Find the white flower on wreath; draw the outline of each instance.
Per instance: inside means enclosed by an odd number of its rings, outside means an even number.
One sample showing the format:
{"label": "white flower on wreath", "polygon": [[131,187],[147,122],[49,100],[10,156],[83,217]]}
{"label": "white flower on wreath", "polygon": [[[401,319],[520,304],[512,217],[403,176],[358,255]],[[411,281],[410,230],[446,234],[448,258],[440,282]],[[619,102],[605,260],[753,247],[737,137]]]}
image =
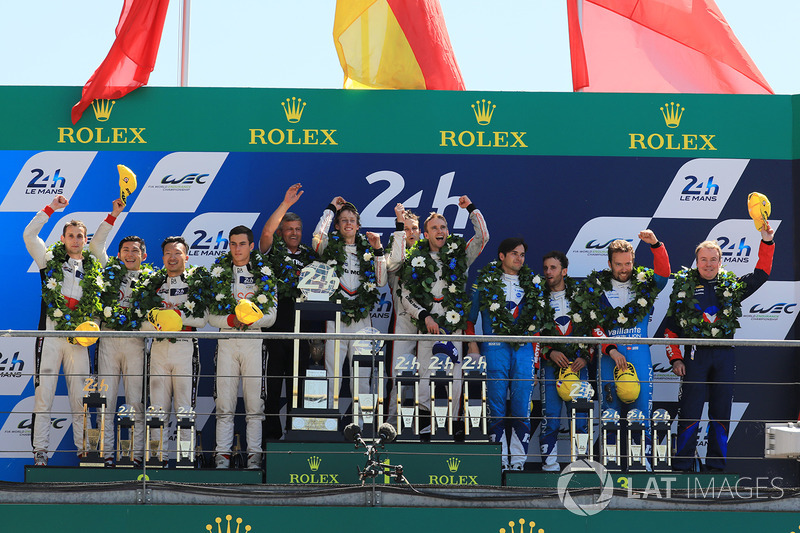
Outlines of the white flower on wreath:
{"label": "white flower on wreath", "polygon": [[541,283],[541,279],[539,275],[537,275],[532,278],[533,285],[534,284],[538,285]]}
{"label": "white flower on wreath", "polygon": [[457,291],[457,286],[454,284],[450,284],[448,287],[448,291],[453,294],[455,294]]}
{"label": "white flower on wreath", "polygon": [[717,328],[713,328],[712,326],[711,331],[711,335],[713,336],[717,336],[717,334],[721,331]]}
{"label": "white flower on wreath", "polygon": [[59,309],[55,309],[53,313],[53,316],[56,318],[60,318],[63,316],[63,312]]}
{"label": "white flower on wreath", "polygon": [[622,314],[620,313],[618,317],[617,318],[617,322],[621,324],[625,324],[628,320],[628,318]]}
{"label": "white flower on wreath", "polygon": [[677,295],[679,299],[680,298],[685,298],[686,296],[686,292],[684,291],[679,291]]}
{"label": "white flower on wreath", "polygon": [[535,327],[534,325],[529,325],[528,330],[528,331],[533,332],[534,332],[536,328]]}
{"label": "white flower on wreath", "polygon": [[578,323],[582,322],[582,318],[579,314],[575,313],[574,315],[573,313],[572,320],[577,323]]}
{"label": "white flower on wreath", "polygon": [[196,303],[190,300],[186,302],[185,301],[184,307],[185,305],[186,310],[191,313],[194,311]]}
{"label": "white flower on wreath", "polygon": [[336,266],[337,262],[335,259],[330,259],[332,260],[328,260],[327,263],[328,266]]}
{"label": "white flower on wreath", "polygon": [[372,253],[368,252],[365,252],[362,257],[364,261],[368,261],[372,259]]}
{"label": "white flower on wreath", "polygon": [[218,278],[222,275],[223,271],[222,267],[217,266],[212,269],[211,273],[212,277]]}
{"label": "white flower on wreath", "polygon": [[46,252],[44,257],[47,262],[51,261],[54,257],[53,251],[48,249]]}
{"label": "white flower on wreath", "polygon": [[112,309],[110,306],[106,306],[105,308],[104,306],[103,313],[104,317],[109,318],[112,316]]}
{"label": "white flower on wreath", "polygon": [[366,290],[371,292],[372,291],[376,289],[376,285],[374,283],[370,282],[366,282],[364,285]]}
{"label": "white flower on wreath", "polygon": [[272,272],[270,268],[271,267],[265,266],[261,268],[261,273],[267,276],[272,276]]}
{"label": "white flower on wreath", "polygon": [[105,289],[105,285],[106,285],[101,275],[98,275],[96,278],[96,282],[98,286],[98,287],[101,291]]}
{"label": "white flower on wreath", "polygon": [[54,279],[53,280],[52,278],[47,280],[46,286],[49,290],[53,290],[58,286],[58,282]]}
{"label": "white flower on wreath", "polygon": [[500,304],[496,302],[495,302],[490,305],[489,310],[492,312],[496,311],[500,308]]}
{"label": "white flower on wreath", "polygon": [[591,310],[590,313],[590,317],[593,321],[598,319],[595,311],[593,310]]}
{"label": "white flower on wreath", "polygon": [[637,301],[638,304],[643,307],[646,305],[647,305],[647,300],[644,298],[639,298]]}
{"label": "white flower on wreath", "polygon": [[417,268],[426,266],[425,265],[425,260],[422,256],[418,256],[413,259],[411,263],[412,267]]}
{"label": "white flower on wreath", "polygon": [[445,318],[446,318],[446,321],[452,324],[456,324],[460,321],[461,317],[461,316],[458,312],[454,311],[450,310],[452,311],[447,311]]}
{"label": "white flower on wreath", "polygon": [[643,282],[645,281],[647,277],[646,272],[642,271],[637,274],[637,279],[639,282]]}
{"label": "white flower on wreath", "polygon": [[140,318],[144,316],[144,315],[143,311],[139,308],[137,308],[136,311],[137,316]]}
{"label": "white flower on wreath", "polygon": [[455,251],[458,247],[458,244],[454,242],[452,242],[448,244],[448,252],[451,253]]}
{"label": "white flower on wreath", "polygon": [[686,319],[680,319],[680,326],[682,327],[686,327],[687,325],[688,324]]}
{"label": "white flower on wreath", "polygon": [[264,304],[267,302],[267,297],[262,293],[257,296],[256,299],[257,302],[263,305]]}
{"label": "white flower on wreath", "polygon": [[733,294],[730,291],[726,290],[723,292],[723,296],[727,298],[728,298]]}
{"label": "white flower on wreath", "polygon": [[141,282],[141,286],[144,287],[149,285],[151,279],[147,278],[145,280]]}
{"label": "white flower on wreath", "polygon": [[727,308],[723,310],[723,314],[727,316],[729,316],[731,313],[731,309],[729,308]]}
{"label": "white flower on wreath", "polygon": [[220,301],[224,299],[224,295],[221,293],[217,293],[215,297],[216,301]]}

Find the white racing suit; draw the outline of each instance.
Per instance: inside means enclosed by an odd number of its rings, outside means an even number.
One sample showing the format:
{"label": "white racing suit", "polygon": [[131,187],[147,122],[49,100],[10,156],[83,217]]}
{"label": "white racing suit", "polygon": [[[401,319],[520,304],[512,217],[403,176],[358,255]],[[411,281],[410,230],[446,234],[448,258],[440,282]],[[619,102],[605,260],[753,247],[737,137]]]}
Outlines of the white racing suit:
{"label": "white racing suit", "polygon": [[[84,428],[83,421],[83,401],[85,381],[89,374],[89,363],[88,348],[75,344],[71,344],[66,337],[58,337],[37,338],[36,344],[34,385],[35,389],[31,438],[34,452],[48,452],[50,443],[51,411],[55,395],[59,371],[62,364],[67,385],[72,422],[73,438],[76,449],[82,453]],[[36,214],[23,233],[24,242],[29,253],[39,268],[42,279],[45,279],[46,255],[46,246],[38,235],[52,213],[51,209],[47,208]],[[64,278],[61,291],[70,306],[74,307],[83,295],[80,283],[84,273],[83,261],[69,258],[62,266]],[[56,330],[53,321],[47,316],[43,304],[39,329]]]}
{"label": "white racing suit", "polygon": [[[134,409],[134,427],[133,442],[134,458],[142,459],[144,455],[145,424],[143,395],[145,338],[105,338],[98,341],[98,383],[106,385],[106,410],[104,428],[104,457],[111,457],[115,455],[115,421],[116,405],[120,380],[124,385],[126,403]],[[116,219],[110,214],[99,226],[90,243],[90,250],[105,268],[108,261],[106,249],[106,240]],[[138,280],[140,272],[129,270],[120,284],[119,307],[132,308],[131,296],[133,287]],[[109,325],[104,323],[102,329],[112,329]]]}
{"label": "white racing suit", "polygon": [[[247,454],[260,454],[262,450],[262,423],[265,417],[264,410],[266,355],[263,341],[256,339],[232,339],[219,339],[215,356],[216,376],[215,389],[216,411],[216,454],[230,454],[234,435],[234,423],[240,376],[242,381],[243,398],[246,414]],[[242,298],[251,299],[255,290],[254,279],[248,265],[242,266],[233,265],[233,277],[231,288],[234,300],[238,302]],[[235,314],[227,315],[209,314],[209,324],[223,332],[234,332]],[[277,306],[273,305],[263,317],[249,326],[247,331],[258,331],[262,327],[269,327],[273,325],[277,315]]]}
{"label": "white racing suit", "polygon": [[[341,289],[340,293],[343,298],[354,299],[361,282],[360,262],[356,252],[356,245],[345,245],[346,256],[337,260],[343,263],[344,272],[339,281]],[[355,378],[352,365],[352,357],[355,341],[340,341],[339,358],[340,369],[335,369],[335,340],[327,340],[325,346],[325,368],[328,376],[341,375],[345,362],[350,365],[351,382],[350,380],[351,393],[355,394]],[[321,257],[328,243],[328,233],[335,214],[330,205],[324,212],[314,232],[312,240],[312,248]],[[387,281],[386,258],[383,254],[383,249],[375,250],[375,262],[376,285],[380,287],[385,286]],[[363,319],[346,324],[342,321],[340,333],[356,333],[371,326],[371,317],[367,316]],[[359,394],[370,394],[370,382],[366,379],[359,379],[358,390]],[[328,408],[333,408],[334,386],[334,379],[330,378],[328,382]],[[335,321],[326,321],[326,333],[335,333]]]}

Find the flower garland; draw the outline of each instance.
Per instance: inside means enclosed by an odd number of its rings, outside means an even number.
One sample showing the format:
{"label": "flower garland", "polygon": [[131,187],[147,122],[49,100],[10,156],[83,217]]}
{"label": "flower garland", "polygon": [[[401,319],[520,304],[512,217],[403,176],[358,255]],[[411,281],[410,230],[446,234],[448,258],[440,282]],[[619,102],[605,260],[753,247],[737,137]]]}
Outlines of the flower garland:
{"label": "flower garland", "polygon": [[[179,310],[188,317],[197,316],[203,316],[208,309],[211,291],[208,272],[205,268],[198,266],[188,268],[181,276],[188,286],[188,299],[179,306]],[[165,267],[154,272],[144,280],[137,284],[132,296],[133,308],[138,319],[145,317],[148,311],[154,308],[161,309],[163,305],[163,299],[158,295],[158,291],[167,280],[168,276]],[[170,339],[173,343],[175,339]]]}
{"label": "flower garland", "polygon": [[[552,348],[560,351],[571,361],[583,356],[585,351],[592,352],[593,351],[586,343],[564,343]],[[579,307],[577,312],[572,312],[570,319],[572,323],[572,336],[591,336],[591,323],[583,319]],[[570,308],[571,312],[575,297],[581,290],[579,282],[567,276],[564,277],[565,289],[565,297],[570,303]],[[542,331],[543,335],[552,336],[561,336],[555,322],[555,314],[553,309],[548,305],[549,313]],[[549,303],[551,290],[545,285],[543,298]],[[592,321],[597,321],[597,315],[592,309],[588,314]]]}
{"label": "flower garland", "polygon": [[544,297],[544,289],[542,285],[540,276],[532,274],[531,269],[527,265],[523,265],[518,274],[519,284],[524,293],[523,302],[520,312],[515,323],[512,313],[506,306],[504,272],[499,261],[494,260],[482,268],[478,275],[477,284],[481,308],[486,310],[490,319],[492,330],[496,335],[511,335],[516,336],[531,335],[542,329],[548,318],[552,321],[553,312]]}
{"label": "flower garland", "polygon": [[[449,235],[439,254],[441,262],[441,279],[448,284],[442,292],[442,305],[446,312],[444,318],[431,311],[434,302],[432,288],[436,280],[437,266],[433,258],[428,239],[421,239],[408,251],[401,270],[400,283],[409,294],[412,299],[429,312],[436,322],[450,330],[463,329],[466,325],[468,306],[465,290],[467,276],[466,241],[459,236]],[[420,331],[427,332],[424,321],[413,319]]]}
{"label": "flower garland", "polygon": [[293,301],[297,298],[301,296],[301,291],[297,287],[299,280],[299,274],[302,267],[298,268],[297,261],[299,261],[303,266],[307,266],[313,262],[318,260],[317,254],[310,248],[300,243],[298,249],[298,256],[291,255],[285,243],[281,237],[276,236],[273,241],[273,245],[269,253],[269,257],[276,280],[277,292],[279,298],[287,298]]}
{"label": "flower garland", "polygon": [[742,316],[741,303],[743,299],[746,283],[740,281],[734,273],[726,271],[721,268],[716,278],[715,291],[719,309],[714,323],[704,320],[703,311],[697,308],[698,301],[694,296],[696,287],[702,282],[697,269],[684,269],[675,274],[675,280],[668,310],[666,316],[675,316],[683,331],[684,336],[690,338],[712,337],[721,338],[733,338],[736,329],[740,327],[738,318]]}
{"label": "flower garland", "polygon": [[[211,288],[215,294],[212,310],[217,314],[226,315],[234,313],[238,302],[234,299],[231,288],[233,277],[233,264],[231,254],[227,253],[217,258],[210,272],[211,278]],[[272,276],[273,272],[266,260],[257,250],[251,251],[248,268],[253,276],[255,288],[251,301],[265,314],[275,305],[275,282]],[[248,326],[243,326],[242,331],[246,330]]]}
{"label": "flower garland", "polygon": [[[375,255],[373,249],[364,235],[357,233],[355,241],[356,253],[359,263],[361,282],[357,288],[355,297],[351,299],[343,295],[341,285],[336,290],[331,297],[331,301],[338,299],[342,302],[344,313],[341,320],[347,325],[361,320],[369,316],[381,296],[377,286],[377,278],[375,268]],[[337,276],[341,279],[344,273],[344,264],[347,254],[345,249],[346,243],[337,230],[329,233],[328,243],[322,255],[321,259],[334,269]]]}
{"label": "flower garland", "polygon": [[[110,257],[103,271],[103,277],[105,285],[100,295],[100,304],[102,308],[103,320],[107,326],[116,331],[127,331],[138,330],[141,325],[140,319],[131,313],[132,309],[120,306],[119,299],[121,285],[129,271],[122,260],[116,257]],[[150,264],[141,264],[138,279],[134,281],[133,286],[145,280],[154,270]]]}
{"label": "flower garland", "polygon": [[603,328],[608,330],[637,324],[647,316],[653,306],[659,291],[653,270],[645,267],[634,267],[631,277],[631,289],[634,295],[631,301],[619,308],[601,305],[603,292],[612,290],[612,276],[610,270],[594,271],[585,279],[581,290],[575,296],[575,302],[579,305],[581,315],[588,316]]}
{"label": "flower garland", "polygon": [[66,299],[62,293],[62,286],[64,279],[63,264],[68,261],[69,257],[63,242],[57,242],[48,249],[45,254],[46,264],[44,270],[44,278],[42,282],[42,296],[46,309],[47,316],[53,321],[56,330],[73,330],[80,324],[90,319],[101,311],[99,300],[99,294],[104,285],[100,270],[101,266],[98,260],[87,250],[83,250],[82,256],[84,275],[80,282],[82,295],[74,309],[68,308]]}

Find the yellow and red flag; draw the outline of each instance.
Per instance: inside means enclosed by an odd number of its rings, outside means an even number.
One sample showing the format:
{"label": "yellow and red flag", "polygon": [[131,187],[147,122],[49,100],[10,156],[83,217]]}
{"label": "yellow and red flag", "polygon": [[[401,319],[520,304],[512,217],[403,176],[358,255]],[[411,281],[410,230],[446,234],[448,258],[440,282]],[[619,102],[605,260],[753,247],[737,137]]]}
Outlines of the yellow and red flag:
{"label": "yellow and red flag", "polygon": [[771,88],[737,38],[713,0],[568,0],[568,12],[574,89],[590,92],[657,92],[755,94],[773,94]]}
{"label": "yellow and red flag", "polygon": [[404,89],[464,90],[464,83],[449,38],[439,0],[337,0],[333,36],[339,60],[344,72],[344,88]]}

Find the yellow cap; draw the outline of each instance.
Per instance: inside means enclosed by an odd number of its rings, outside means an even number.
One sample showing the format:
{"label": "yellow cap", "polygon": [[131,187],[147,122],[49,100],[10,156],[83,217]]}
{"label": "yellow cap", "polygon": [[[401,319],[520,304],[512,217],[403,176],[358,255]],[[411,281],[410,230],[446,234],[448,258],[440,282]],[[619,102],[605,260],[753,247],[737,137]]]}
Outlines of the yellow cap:
{"label": "yellow cap", "polygon": [[614,369],[614,376],[617,395],[620,400],[625,403],[632,403],[637,399],[640,393],[640,383],[634,367],[632,363],[628,362],[626,369],[621,371],[616,366]]}
{"label": "yellow cap", "polygon": [[564,401],[569,402],[573,400],[571,394],[573,387],[573,383],[576,383],[580,381],[578,374],[571,369],[571,365],[560,369],[556,385],[558,394]]}
{"label": "yellow cap", "polygon": [[119,164],[117,166],[119,174],[120,198],[125,205],[127,197],[135,191],[137,187],[137,183],[136,176],[129,168],[124,165]]}
{"label": "yellow cap", "polygon": [[749,214],[754,221],[756,229],[760,231],[762,228],[764,223],[771,214],[771,203],[763,193],[753,192],[748,195],[748,210]]}
{"label": "yellow cap", "polygon": [[263,313],[252,301],[242,298],[239,301],[235,308],[235,313],[238,320],[246,325],[251,325],[263,317]]}
{"label": "yellow cap", "polygon": [[[85,321],[76,327],[74,331],[100,331],[99,325],[92,321]],[[87,347],[92,345],[99,339],[96,337],[75,337],[75,341],[82,346]]]}
{"label": "yellow cap", "polygon": [[183,327],[181,316],[173,310],[169,309],[165,310],[159,309],[151,309],[148,313],[147,317],[149,322],[159,331],[181,331]]}

